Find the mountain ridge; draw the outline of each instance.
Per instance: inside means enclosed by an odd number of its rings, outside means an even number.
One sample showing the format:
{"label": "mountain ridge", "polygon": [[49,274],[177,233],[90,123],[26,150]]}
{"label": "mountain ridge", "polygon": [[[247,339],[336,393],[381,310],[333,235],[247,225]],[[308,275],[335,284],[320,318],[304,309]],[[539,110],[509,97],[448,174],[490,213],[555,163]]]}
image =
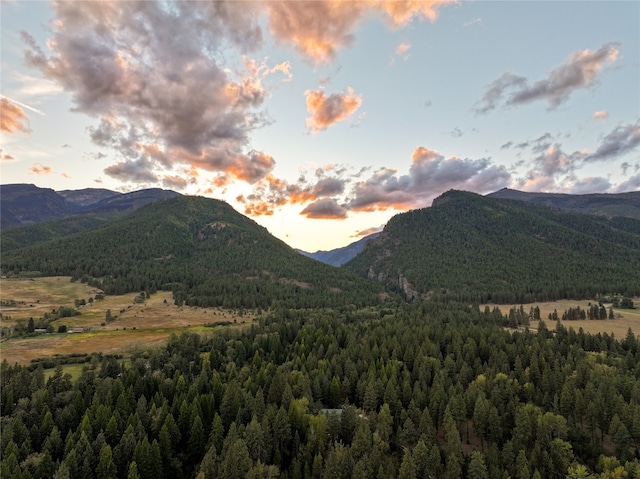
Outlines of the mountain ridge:
{"label": "mountain ridge", "polygon": [[309,307],[358,305],[379,303],[382,286],[361,278],[348,271],[326,265],[300,255],[282,241],[269,234],[267,230],[222,201],[192,196],[178,196],[148,204],[128,215],[100,227],[43,243],[2,253],[2,272],[9,275],[27,271],[38,271],[45,276],[70,275],[75,279],[85,281],[109,294],[141,291],[172,290],[177,305],[269,308],[284,304],[290,307]]}
{"label": "mountain ridge", "polygon": [[467,192],[451,191],[434,200],[434,206],[395,215],[387,224],[379,237],[368,244],[368,248],[342,267],[401,291],[410,299],[420,297],[486,302],[527,302],[565,298],[590,298],[607,291],[640,294],[640,233],[640,221],[631,218],[611,219],[568,212],[521,201],[486,197]]}
{"label": "mountain ridge", "polygon": [[617,193],[578,194],[525,192],[508,188],[504,188],[485,196],[494,198],[518,200],[586,214],[599,215],[609,217],[622,216],[640,219],[640,191]]}
{"label": "mountain ridge", "polygon": [[345,246],[329,250],[321,250],[311,253],[299,249],[295,249],[298,253],[326,264],[337,267],[342,265],[350,260],[362,251],[368,242],[378,237],[379,232],[375,232]]}

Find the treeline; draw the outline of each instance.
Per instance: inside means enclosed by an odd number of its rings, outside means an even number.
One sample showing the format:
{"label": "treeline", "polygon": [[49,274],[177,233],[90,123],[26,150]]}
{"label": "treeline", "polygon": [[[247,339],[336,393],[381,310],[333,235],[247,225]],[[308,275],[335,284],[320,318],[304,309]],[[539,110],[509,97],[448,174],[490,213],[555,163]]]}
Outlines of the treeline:
{"label": "treeline", "polygon": [[640,478],[640,340],[630,331],[621,342],[608,334],[591,335],[561,327],[552,332],[540,321],[537,333],[502,330],[521,313],[516,308],[511,319],[495,309],[418,302],[411,305],[364,309],[278,310],[246,329],[220,329],[205,337],[190,333],[171,337],[166,347],[136,354],[127,366],[115,358],[93,359],[74,383],[59,367],[47,381],[42,367],[11,366],[5,359],[0,368],[2,478],[199,478],[430,478]]}
{"label": "treeline", "polygon": [[[562,315],[562,321],[569,320],[567,321],[576,320],[604,320],[608,319],[613,320],[615,317],[613,309],[610,307],[608,311],[604,305],[600,304],[590,304],[586,311],[578,306],[567,309]],[[549,319],[554,320],[559,320],[558,312],[554,309],[553,313],[549,313]]]}

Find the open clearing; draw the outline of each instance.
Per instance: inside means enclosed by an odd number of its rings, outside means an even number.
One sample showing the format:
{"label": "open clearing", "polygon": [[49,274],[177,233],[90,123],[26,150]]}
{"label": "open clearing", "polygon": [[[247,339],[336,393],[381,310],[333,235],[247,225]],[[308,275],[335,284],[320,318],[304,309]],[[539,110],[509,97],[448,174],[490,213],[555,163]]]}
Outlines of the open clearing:
{"label": "open clearing", "polygon": [[[566,328],[572,328],[577,332],[581,327],[585,332],[593,334],[602,333],[614,334],[615,338],[622,340],[626,335],[629,328],[637,335],[640,334],[640,298],[633,298],[636,309],[631,310],[625,309],[614,308],[615,320],[585,320],[561,321]],[[567,310],[578,306],[584,310],[588,309],[590,304],[594,304],[596,301],[584,300],[558,300],[560,301],[534,303],[522,305],[527,313],[531,307],[539,306],[541,317],[545,322],[550,330],[555,328],[555,321],[549,320],[549,316],[555,309],[560,317]],[[490,304],[489,307],[498,306],[503,315],[507,314],[512,307],[520,308],[520,304],[504,305],[494,305]],[[604,304],[608,312],[611,304]],[[486,305],[480,305],[482,309]]]}
{"label": "open clearing", "polygon": [[[217,323],[240,324],[251,322],[256,316],[255,312],[230,311],[219,308],[178,307],[174,305],[171,292],[160,291],[140,303],[136,302],[137,293],[106,297],[80,307],[81,315],[51,322],[56,331],[58,326],[65,325],[69,328],[84,327],[86,332],[78,334],[45,334],[24,338],[11,338],[0,343],[0,360],[6,359],[11,363],[27,363],[33,359],[52,356],[56,354],[89,353],[95,352],[128,354],[158,346],[165,342],[171,333],[178,333],[186,329],[212,335],[212,329],[204,326]],[[88,299],[96,294],[95,288],[79,282],[70,282],[69,276],[27,279],[0,279],[0,298],[3,302],[0,326],[11,328],[18,321],[25,321],[32,317],[36,319],[61,306],[73,307],[76,299]],[[629,328],[636,334],[640,334],[640,308],[633,310],[614,309],[616,319],[599,321],[587,320],[562,322],[566,327],[591,333],[607,332],[619,339],[624,338]],[[563,300],[552,302],[543,302],[524,305],[525,312],[536,305],[540,307],[541,315],[551,330],[554,326],[547,316],[556,309],[560,317],[565,310],[577,307],[588,309],[590,301]],[[520,308],[520,304],[498,306],[504,315],[512,307]],[[113,321],[106,323],[107,310],[111,311]],[[640,307],[640,298],[634,298],[635,305]],[[16,302],[7,306],[8,301]]]}
{"label": "open clearing", "polygon": [[[225,310],[218,308],[178,307],[173,303],[172,292],[160,291],[141,303],[135,303],[136,293],[106,297],[80,307],[81,315],[56,320],[51,323],[56,330],[61,324],[71,328],[83,327],[86,332],[78,334],[45,334],[24,338],[11,338],[0,343],[0,360],[6,359],[11,363],[27,363],[33,359],[61,354],[104,352],[103,353],[129,353],[161,345],[174,332],[178,333],[187,329],[205,334],[213,330],[204,326],[209,324],[222,323],[240,324],[252,321],[256,313]],[[61,306],[73,307],[75,299],[88,299],[95,296],[95,289],[82,283],[71,283],[69,277],[26,279],[0,279],[0,298],[5,302],[12,300],[17,304],[1,307],[2,316],[0,327],[11,327],[19,320],[24,321],[31,317],[36,319]],[[113,321],[106,323],[107,310],[111,311]]]}

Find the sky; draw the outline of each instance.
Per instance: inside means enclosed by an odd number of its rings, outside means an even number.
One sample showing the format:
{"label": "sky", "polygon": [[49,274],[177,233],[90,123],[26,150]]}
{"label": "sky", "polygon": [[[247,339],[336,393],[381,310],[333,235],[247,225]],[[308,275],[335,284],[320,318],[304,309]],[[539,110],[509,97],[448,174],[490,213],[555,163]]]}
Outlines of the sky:
{"label": "sky", "polygon": [[102,188],[123,192],[156,187],[223,200],[293,247],[311,251],[341,247],[379,229],[398,212],[431,206],[432,200],[451,188],[485,194],[504,188],[560,193],[613,193],[640,190],[640,1],[467,1],[305,0],[161,1],[89,0],[60,2],[1,0],[0,77],[0,170],[2,183],[31,183],[56,190]]}

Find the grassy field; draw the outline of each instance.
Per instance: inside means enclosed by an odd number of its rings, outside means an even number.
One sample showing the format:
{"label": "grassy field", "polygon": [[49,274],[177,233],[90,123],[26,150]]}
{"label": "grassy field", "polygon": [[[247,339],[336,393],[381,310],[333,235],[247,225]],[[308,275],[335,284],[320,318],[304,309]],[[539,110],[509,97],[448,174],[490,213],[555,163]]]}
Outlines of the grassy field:
{"label": "grassy field", "polygon": [[[135,302],[136,293],[110,297],[79,307],[80,316],[59,319],[51,323],[57,331],[58,326],[65,325],[69,328],[84,327],[86,332],[79,334],[46,334],[25,338],[11,338],[0,343],[0,360],[6,359],[11,363],[27,363],[33,359],[62,354],[103,352],[128,354],[158,346],[165,342],[171,333],[189,330],[212,335],[212,329],[204,326],[217,323],[244,324],[256,318],[254,313],[243,313],[216,308],[178,307],[174,305],[171,292],[160,291],[141,303]],[[88,299],[95,296],[95,289],[85,284],[70,281],[70,277],[53,277],[28,279],[0,279],[0,298],[5,303],[12,300],[15,304],[1,306],[0,327],[11,327],[18,321],[24,321],[31,317],[36,319],[61,306],[73,306],[76,299]],[[597,321],[568,321],[563,324],[576,330],[581,327],[588,333],[608,332],[620,339],[624,338],[629,328],[640,335],[640,308],[633,310],[614,309],[617,318],[613,320]],[[579,306],[583,309],[588,309],[589,301],[565,301],[537,303],[549,328],[555,327],[547,318],[555,308],[560,316],[567,308]],[[509,308],[519,305],[499,305],[503,314],[508,314]],[[114,320],[107,323],[105,317],[109,309]],[[640,306],[640,298],[634,298],[635,305]],[[523,306],[527,312],[533,304]]]}
{"label": "grassy field", "polygon": [[[59,319],[51,323],[57,331],[58,326],[65,325],[69,328],[84,327],[86,332],[79,334],[45,334],[33,337],[7,339],[0,344],[0,360],[6,359],[11,363],[27,363],[33,359],[61,354],[101,352],[106,353],[129,353],[155,347],[165,342],[171,333],[189,330],[207,334],[213,331],[204,325],[219,323],[243,324],[253,320],[256,315],[250,312],[241,315],[237,312],[216,308],[178,307],[174,305],[171,293],[162,291],[153,295],[143,303],[135,303],[136,293],[108,297],[80,307],[80,316]],[[74,306],[74,299],[86,299],[96,296],[93,288],[81,283],[71,283],[68,277],[0,280],[0,297],[3,302],[13,300],[16,304],[1,307],[0,327],[10,327],[19,320],[25,320],[31,317],[35,319],[61,306]],[[109,323],[105,321],[107,310],[111,311],[114,320]]]}
{"label": "grassy field", "polygon": [[[614,308],[615,320],[589,320],[563,321],[562,324],[568,328],[572,328],[577,331],[581,328],[586,332],[594,334],[601,333],[613,333],[617,339],[623,339],[626,335],[630,327],[636,336],[640,334],[640,298],[634,298],[634,302],[636,309],[631,310]],[[586,310],[593,301],[585,300],[562,300],[553,302],[545,302],[523,305],[526,313],[530,308],[537,305],[540,309],[541,317],[546,323],[549,329],[555,328],[555,322],[548,319],[549,316],[555,309],[560,317],[566,310],[578,306],[582,309]],[[507,314],[512,307],[520,308],[520,304],[498,306],[503,314]],[[610,304],[605,304],[608,312]],[[487,305],[491,308],[495,305]]]}

